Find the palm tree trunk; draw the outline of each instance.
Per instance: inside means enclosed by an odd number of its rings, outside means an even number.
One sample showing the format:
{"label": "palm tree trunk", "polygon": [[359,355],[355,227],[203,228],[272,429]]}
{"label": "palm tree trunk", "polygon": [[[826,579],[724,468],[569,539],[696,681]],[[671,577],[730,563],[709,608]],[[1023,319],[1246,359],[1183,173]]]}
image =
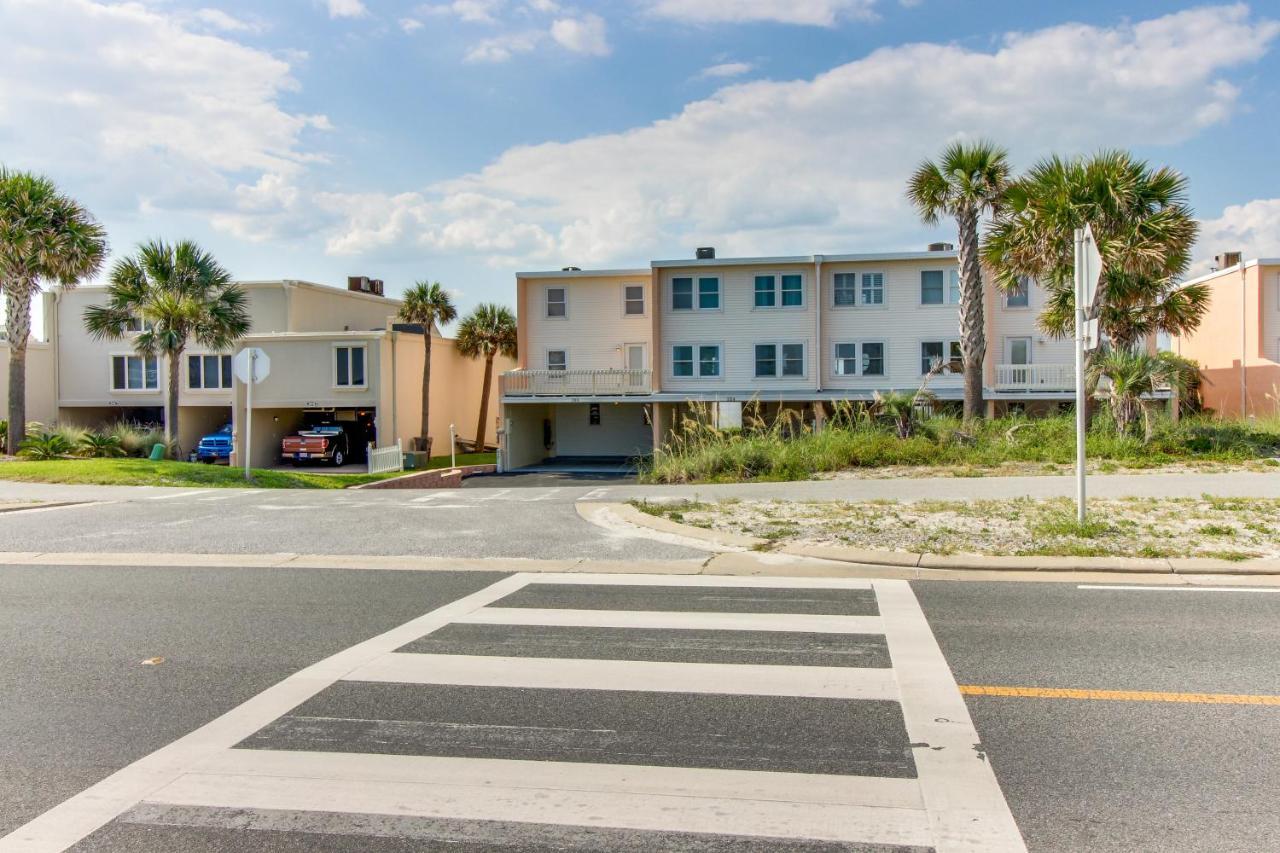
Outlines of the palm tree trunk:
{"label": "palm tree trunk", "polygon": [[178,443],[180,372],[182,350],[167,352],[168,383],[167,392],[167,402],[165,416],[165,429],[166,439],[174,459],[181,459],[181,449]]}
{"label": "palm tree trunk", "polygon": [[5,288],[8,344],[9,348],[9,384],[7,450],[9,454],[16,454],[26,432],[25,379],[26,354],[31,322],[31,285],[25,281],[8,282]]}
{"label": "palm tree trunk", "polygon": [[488,353],[485,358],[485,369],[476,435],[476,439],[474,448],[477,453],[483,452],[492,377],[492,372],[494,357],[494,353]]}
{"label": "palm tree trunk", "polygon": [[432,349],[431,325],[429,321],[424,327],[424,360],[421,391],[421,426],[420,430],[421,442],[420,446],[425,451],[430,451],[428,440],[430,434],[429,413],[429,407]]}
{"label": "palm tree trunk", "polygon": [[957,217],[959,245],[960,301],[959,325],[964,373],[964,392],[963,415],[966,420],[983,416],[983,377],[986,347],[982,272],[979,259],[978,232],[978,216],[976,210],[962,210]]}

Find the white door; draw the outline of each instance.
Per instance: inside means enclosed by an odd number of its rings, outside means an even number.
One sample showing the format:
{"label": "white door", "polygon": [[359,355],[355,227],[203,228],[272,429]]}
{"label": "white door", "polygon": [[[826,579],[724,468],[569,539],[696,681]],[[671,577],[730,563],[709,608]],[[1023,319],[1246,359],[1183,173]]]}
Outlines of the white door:
{"label": "white door", "polygon": [[1032,339],[1028,337],[1011,337],[1005,339],[1005,364],[1012,365],[1010,378],[1013,383],[1019,385],[1029,385],[1031,381],[1032,345]]}
{"label": "white door", "polygon": [[642,390],[646,383],[642,371],[647,370],[647,346],[642,343],[624,344],[624,368],[629,372],[625,380],[629,390]]}

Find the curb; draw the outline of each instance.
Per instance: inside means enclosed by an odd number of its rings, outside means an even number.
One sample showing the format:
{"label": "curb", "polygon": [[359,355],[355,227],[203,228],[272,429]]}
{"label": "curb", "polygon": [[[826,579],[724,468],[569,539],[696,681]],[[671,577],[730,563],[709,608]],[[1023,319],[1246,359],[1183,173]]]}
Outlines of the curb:
{"label": "curb", "polygon": [[[1258,559],[1243,561],[1231,561],[1207,558],[1158,558],[946,555],[879,550],[827,545],[785,545],[770,552],[793,556],[864,565],[903,568],[997,572],[1089,572],[1147,574],[1280,575],[1280,559]],[[762,549],[770,544],[770,540],[739,534],[709,530],[650,515],[628,504],[593,504],[607,507],[621,519],[639,527],[701,541],[723,548]]]}
{"label": "curb", "polygon": [[455,468],[428,469],[407,472],[401,476],[352,486],[349,490],[392,489],[431,489],[456,488],[460,486],[462,479],[478,474],[494,473],[497,464],[490,464],[463,466]]}

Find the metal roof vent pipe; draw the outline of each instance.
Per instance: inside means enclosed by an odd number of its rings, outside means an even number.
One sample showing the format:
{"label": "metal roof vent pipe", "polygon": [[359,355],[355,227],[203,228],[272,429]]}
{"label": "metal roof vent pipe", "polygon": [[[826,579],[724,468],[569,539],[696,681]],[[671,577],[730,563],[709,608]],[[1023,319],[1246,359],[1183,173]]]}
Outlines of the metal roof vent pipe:
{"label": "metal roof vent pipe", "polygon": [[699,260],[710,260],[716,258],[716,251],[714,247],[698,247],[695,252],[695,257]]}
{"label": "metal roof vent pipe", "polygon": [[937,242],[928,244],[928,252],[947,252],[956,250],[954,244],[946,242]]}

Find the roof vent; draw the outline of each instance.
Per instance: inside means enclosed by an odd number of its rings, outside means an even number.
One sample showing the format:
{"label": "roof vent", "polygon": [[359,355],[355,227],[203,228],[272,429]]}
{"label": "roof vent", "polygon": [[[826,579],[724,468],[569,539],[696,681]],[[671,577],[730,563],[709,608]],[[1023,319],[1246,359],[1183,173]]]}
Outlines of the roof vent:
{"label": "roof vent", "polygon": [[945,252],[954,251],[955,247],[954,244],[946,242],[937,242],[928,244],[928,252]]}
{"label": "roof vent", "polygon": [[564,266],[561,271],[566,272],[576,272],[581,271],[581,268],[576,266]]}
{"label": "roof vent", "polygon": [[714,247],[697,247],[695,254],[697,260],[710,260],[716,258],[716,251]]}

